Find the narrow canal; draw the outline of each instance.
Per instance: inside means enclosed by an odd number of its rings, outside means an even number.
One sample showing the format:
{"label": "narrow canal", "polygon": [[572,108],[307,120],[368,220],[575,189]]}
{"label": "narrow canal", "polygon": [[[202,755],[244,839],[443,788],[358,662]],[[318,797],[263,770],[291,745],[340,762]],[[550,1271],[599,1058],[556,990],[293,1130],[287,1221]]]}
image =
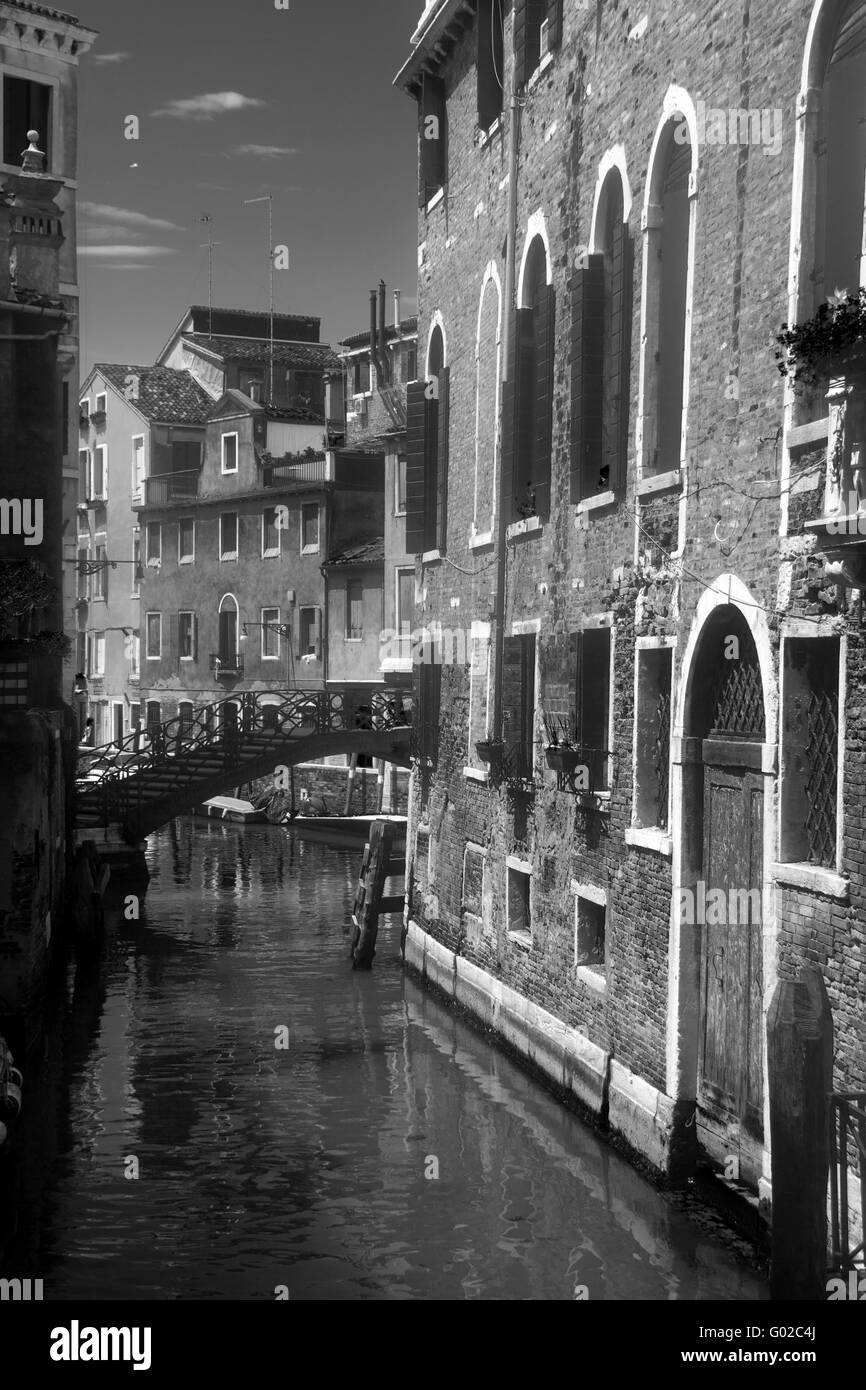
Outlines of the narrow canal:
{"label": "narrow canal", "polygon": [[14,1159],[19,1184],[17,1230],[5,1261],[8,1276],[43,1277],[45,1299],[271,1299],[282,1285],[293,1299],[574,1299],[584,1285],[589,1299],[756,1299],[767,1295],[754,1271],[654,1188],[452,1011],[420,990],[400,969],[398,919],[382,931],[373,972],[352,973],[346,933],[360,854],[298,840],[275,827],[231,828],[181,821],[150,837],[150,883],[139,919],[115,922],[101,968],[70,980],[63,1013],[47,1038],[42,1079],[30,1086]]}

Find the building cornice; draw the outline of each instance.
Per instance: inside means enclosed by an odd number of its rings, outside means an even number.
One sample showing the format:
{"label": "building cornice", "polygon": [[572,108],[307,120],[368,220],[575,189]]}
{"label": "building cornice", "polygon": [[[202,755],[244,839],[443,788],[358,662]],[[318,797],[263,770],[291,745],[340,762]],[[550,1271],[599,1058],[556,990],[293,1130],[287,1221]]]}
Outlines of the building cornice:
{"label": "building cornice", "polygon": [[47,57],[75,63],[81,55],[88,53],[99,36],[99,32],[82,25],[72,16],[18,6],[9,0],[0,0],[0,44],[14,49],[43,54]]}
{"label": "building cornice", "polygon": [[393,83],[415,98],[424,72],[435,73],[449,57],[474,17],[476,10],[475,0],[444,0],[437,8],[426,11],[412,38],[413,52],[396,76]]}

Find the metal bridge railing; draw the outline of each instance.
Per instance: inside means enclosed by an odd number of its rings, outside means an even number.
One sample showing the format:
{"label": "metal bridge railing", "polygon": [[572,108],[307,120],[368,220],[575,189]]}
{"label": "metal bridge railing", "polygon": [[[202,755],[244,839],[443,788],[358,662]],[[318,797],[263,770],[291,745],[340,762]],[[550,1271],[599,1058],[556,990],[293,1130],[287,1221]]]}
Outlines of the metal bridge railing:
{"label": "metal bridge railing", "polygon": [[[830,1097],[830,1180],[831,1202],[831,1254],[833,1270],[843,1272],[865,1268],[863,1226],[866,1221],[866,1092],[848,1093],[832,1093]],[[853,1176],[854,1183],[859,1183],[861,1240],[854,1244],[849,1188],[852,1183],[852,1170],[849,1166],[849,1155],[854,1157],[858,1167]]]}

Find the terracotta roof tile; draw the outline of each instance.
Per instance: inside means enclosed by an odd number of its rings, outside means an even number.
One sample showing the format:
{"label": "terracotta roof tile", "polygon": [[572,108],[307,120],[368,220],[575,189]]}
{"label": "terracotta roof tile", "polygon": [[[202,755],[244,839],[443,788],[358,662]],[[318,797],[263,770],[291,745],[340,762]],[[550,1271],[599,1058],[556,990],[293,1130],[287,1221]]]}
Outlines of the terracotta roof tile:
{"label": "terracotta roof tile", "polygon": [[[237,338],[186,332],[183,336],[183,342],[191,343],[227,360],[245,362],[268,363],[270,347],[268,340]],[[341,367],[340,360],[328,344],[274,341],[274,361],[281,364],[314,371]]]}
{"label": "terracotta roof tile", "polygon": [[161,366],[143,366],[97,363],[94,368],[123,395],[129,375],[138,376],[138,399],[132,403],[145,417],[154,422],[202,424],[206,422],[214,405],[213,400],[195,380],[190,372]]}

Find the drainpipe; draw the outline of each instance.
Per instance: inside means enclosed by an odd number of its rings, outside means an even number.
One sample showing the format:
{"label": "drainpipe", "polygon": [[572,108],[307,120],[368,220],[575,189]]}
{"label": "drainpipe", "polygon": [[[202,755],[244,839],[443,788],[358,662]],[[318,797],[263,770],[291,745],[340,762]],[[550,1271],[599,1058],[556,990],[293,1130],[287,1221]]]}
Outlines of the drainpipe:
{"label": "drainpipe", "polygon": [[[512,43],[509,101],[509,167],[507,251],[505,274],[503,331],[504,348],[501,381],[508,382],[509,364],[509,351],[513,332],[515,284],[515,268],[517,217],[517,177],[519,146],[519,109],[517,93],[517,74],[516,57]],[[494,667],[494,710],[492,736],[498,739],[502,734],[502,678],[504,666],[506,579],[507,546],[506,541],[507,518],[509,513],[508,499],[503,496],[501,462],[496,532],[497,557],[496,572],[496,593],[494,613],[496,636]],[[500,461],[504,451],[504,441],[500,442]]]}

